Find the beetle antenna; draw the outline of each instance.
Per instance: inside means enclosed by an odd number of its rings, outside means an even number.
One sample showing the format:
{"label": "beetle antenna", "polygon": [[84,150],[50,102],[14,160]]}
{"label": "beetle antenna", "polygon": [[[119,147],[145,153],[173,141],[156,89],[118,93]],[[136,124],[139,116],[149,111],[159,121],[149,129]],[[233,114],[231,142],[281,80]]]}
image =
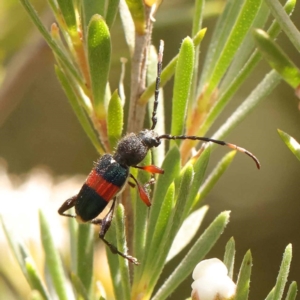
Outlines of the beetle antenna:
{"label": "beetle antenna", "polygon": [[164,41],[162,40],[160,40],[160,42],[158,54],[157,73],[155,89],[155,97],[153,105],[153,109],[152,116],[151,121],[152,119],[152,125],[151,130],[152,130],[156,127],[157,121],[156,112],[157,114],[158,100],[160,84],[160,78],[162,69],[162,65],[164,46]]}
{"label": "beetle antenna", "polygon": [[245,149],[234,144],[228,143],[224,141],[217,140],[205,137],[191,136],[182,135],[178,136],[173,136],[169,134],[165,134],[160,136],[159,135],[158,139],[162,139],[175,140],[179,139],[183,140],[185,139],[194,140],[198,140],[208,142],[212,142],[220,145],[229,147],[230,148],[238,151],[244,153],[253,159],[256,164],[257,168],[260,169],[260,163],[259,161],[252,153]]}

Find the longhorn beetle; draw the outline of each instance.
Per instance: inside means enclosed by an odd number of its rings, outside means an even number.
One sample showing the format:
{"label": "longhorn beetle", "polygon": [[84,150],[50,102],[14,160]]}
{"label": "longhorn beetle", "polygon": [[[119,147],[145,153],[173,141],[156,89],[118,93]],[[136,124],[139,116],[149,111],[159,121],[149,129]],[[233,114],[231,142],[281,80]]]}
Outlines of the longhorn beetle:
{"label": "longhorn beetle", "polygon": [[[130,133],[125,136],[118,142],[116,150],[114,154],[106,154],[99,158],[86,180],[78,194],[66,200],[58,210],[59,215],[75,218],[80,222],[89,222],[93,224],[101,226],[99,237],[110,249],[113,253],[118,254],[134,264],[139,264],[136,258],[121,252],[113,245],[105,239],[105,235],[111,224],[113,216],[117,195],[122,192],[125,185],[129,178],[133,179],[134,183],[128,182],[131,186],[137,186],[140,197],[147,206],[151,205],[146,187],[154,181],[149,181],[146,185],[142,186],[130,172],[130,167],[137,168],[155,174],[163,174],[164,170],[153,165],[145,166],[137,166],[145,157],[147,153],[151,148],[159,146],[162,139],[174,140],[178,139],[185,140],[183,139],[197,140],[214,143],[231,148],[244,153],[251,157],[255,162],[258,169],[260,168],[260,164],[257,158],[247,150],[236,145],[205,137],[191,136],[182,135],[174,136],[167,134],[160,135],[154,131],[157,123],[156,111],[157,112],[160,77],[162,69],[162,61],[164,44],[162,40],[159,47],[155,93],[155,98],[153,106],[152,119],[152,125],[150,129],[143,130],[138,133]],[[110,210],[103,219],[96,218],[112,199],[112,204]],[[75,206],[75,216],[64,212]]]}

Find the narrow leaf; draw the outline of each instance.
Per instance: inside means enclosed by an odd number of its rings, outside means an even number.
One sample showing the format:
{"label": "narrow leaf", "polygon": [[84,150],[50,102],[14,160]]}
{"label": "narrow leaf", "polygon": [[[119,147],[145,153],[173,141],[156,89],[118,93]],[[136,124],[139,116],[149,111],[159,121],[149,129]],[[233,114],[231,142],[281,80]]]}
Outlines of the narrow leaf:
{"label": "narrow leaf", "polygon": [[167,257],[166,262],[168,262],[183,250],[190,242],[195,236],[199,229],[206,214],[208,210],[208,206],[204,206],[190,214],[184,221],[178,232],[175,237],[170,250]]}
{"label": "narrow leaf", "polygon": [[225,36],[226,40],[226,44],[221,52],[213,70],[210,77],[205,80],[208,84],[206,91],[205,90],[206,97],[210,98],[211,95],[219,83],[229,66],[236,52],[240,46],[243,41],[255,18],[259,10],[261,4],[261,0],[246,0],[243,5],[241,9],[234,25],[233,26],[229,36]]}
{"label": "narrow leaf", "polygon": [[254,38],[257,45],[264,57],[271,66],[273,68],[277,71],[288,84],[295,89],[300,85],[300,71],[288,57],[280,48],[276,43],[274,43],[267,33],[260,29],[254,29],[253,34]]}
{"label": "narrow leaf", "polygon": [[122,102],[118,94],[118,93],[117,89],[113,94],[109,102],[108,108],[107,123],[107,131],[111,149],[115,149],[116,146],[122,134],[123,126],[123,111]]}
{"label": "narrow leaf", "polygon": [[[160,87],[162,88],[172,77],[174,75],[179,55],[177,54],[164,68],[162,71],[161,76]],[[141,104],[146,104],[150,97],[154,95],[156,81],[154,79],[152,82],[146,89],[140,97],[139,102]],[[208,29],[204,28],[199,31],[193,38],[194,47],[195,47],[199,46],[204,37],[207,30]]]}
{"label": "narrow leaf", "polygon": [[58,6],[59,4],[60,11],[62,15],[67,26],[69,33],[70,31],[71,36],[77,35],[77,28],[75,12],[73,2],[72,0],[57,0]]}
{"label": "narrow leaf", "polygon": [[29,280],[31,283],[30,285],[32,289],[36,290],[40,293],[44,300],[45,299],[51,299],[39,273],[38,272],[37,268],[32,258],[31,257],[27,257],[25,260],[25,263]]}
{"label": "narrow leaf", "polygon": [[156,225],[154,231],[152,241],[149,248],[146,253],[147,255],[145,259],[145,264],[143,273],[150,274],[153,272],[153,261],[155,261],[160,247],[163,240],[163,237],[165,234],[168,222],[175,203],[175,188],[174,184],[171,184],[167,192],[162,205],[160,213],[158,217]]}
{"label": "narrow leaf", "polygon": [[[158,58],[156,50],[154,46],[151,46],[149,52],[148,56],[147,79],[147,83],[156,81],[157,73],[157,64]],[[166,132],[165,129],[165,111],[163,97],[163,89],[160,88],[159,91],[158,100],[159,104],[157,108],[157,120],[159,120],[155,128],[156,132],[162,133]],[[156,166],[161,166],[165,155],[165,147],[166,141],[162,139],[160,146],[153,149],[152,148],[153,162]],[[154,94],[150,99],[150,100],[147,106],[148,110],[148,116],[149,124],[152,124],[152,120],[151,120],[153,108],[154,98]]]}
{"label": "narrow leaf", "polygon": [[151,300],[159,300],[166,299],[177,287],[185,278],[191,274],[196,264],[203,259],[216,242],[224,230],[228,222],[229,218],[229,212],[223,212],[215,219],[200,237],[195,243],[187,254],[178,266],[169,277]]}
{"label": "narrow leaf", "polygon": [[280,76],[274,71],[270,71],[260,83],[245,100],[235,111],[219,129],[213,136],[213,138],[218,139],[222,139],[228,132],[239,124],[258,104],[276,87],[280,80]]}
{"label": "narrow leaf", "polygon": [[[117,254],[112,253],[108,246],[105,246],[106,248],[107,257],[109,265],[112,283],[114,292],[115,299],[122,299],[123,295],[122,293],[122,289],[118,288],[120,287],[120,267],[119,265],[120,261]],[[111,244],[116,246],[117,244],[117,232],[115,216],[112,221],[111,225],[105,236],[105,239],[111,243]]]}
{"label": "narrow leaf", "polygon": [[[288,15],[284,10],[281,4],[278,0],[266,0],[266,2],[269,7],[271,11],[271,12],[278,22],[283,30],[289,38],[298,51],[299,53],[300,51],[300,33],[296,26],[295,25],[291,20]],[[297,2],[294,0],[294,4],[295,3]]]}
{"label": "narrow leaf", "polygon": [[287,295],[285,299],[288,300],[295,300],[297,295],[297,284],[295,281],[291,283],[289,287]]}
{"label": "narrow leaf", "polygon": [[197,196],[194,200],[193,207],[194,209],[200,207],[202,203],[202,200],[205,198],[225,172],[232,162],[234,157],[236,153],[236,151],[231,151],[223,157],[216,167],[214,168],[205,181],[201,186],[199,192]]}
{"label": "narrow leaf", "polygon": [[62,63],[70,72],[78,82],[82,88],[85,86],[84,82],[79,72],[74,66],[74,64],[72,60],[71,62],[64,52],[51,36],[49,32],[45,27],[41,21],[37,13],[31,4],[28,0],[20,0],[20,1],[29,15],[31,19],[38,29],[44,38],[51,49],[59,58]]}
{"label": "narrow leaf", "polygon": [[236,252],[235,247],[235,242],[233,236],[227,243],[225,249],[224,259],[223,260],[228,270],[228,275],[232,280],[234,270],[235,252]]}
{"label": "narrow leaf", "polygon": [[71,274],[71,278],[74,288],[75,288],[77,293],[85,300],[89,300],[89,297],[85,288],[79,277],[74,273]]}
{"label": "narrow leaf", "polygon": [[88,60],[90,68],[94,105],[97,117],[101,120],[105,119],[106,114],[104,102],[105,100],[105,94],[108,78],[110,66],[111,46],[110,35],[109,30],[106,24],[104,19],[99,15],[94,15],[91,20],[88,27],[87,43],[88,53]]}
{"label": "narrow leaf", "polygon": [[49,270],[50,275],[57,295],[61,300],[65,300],[69,299],[67,292],[66,280],[61,260],[58,252],[53,240],[52,236],[50,232],[50,226],[46,219],[45,214],[41,211],[39,212],[40,224],[41,238],[45,254],[46,264]]}
{"label": "narrow leaf", "polygon": [[[149,212],[150,207],[146,206],[142,199],[137,191],[137,195],[135,203],[133,203],[134,211],[134,230],[133,245],[134,255],[140,259],[144,256],[145,250],[145,244],[147,228],[147,220]],[[146,172],[142,170],[138,170],[138,174],[137,179],[141,184],[145,184],[149,181],[151,177],[150,173]],[[151,165],[151,151],[149,151],[144,159],[140,165],[142,166]],[[150,187],[147,188],[150,198]]]}
{"label": "narrow leaf", "polygon": [[156,183],[153,197],[152,206],[150,212],[150,217],[147,235],[147,242],[146,246],[150,244],[157,219],[160,212],[163,201],[162,200],[165,196],[170,185],[174,180],[174,179],[178,177],[180,170],[180,155],[177,147],[173,147],[168,152],[162,165],[162,169],[164,169],[165,173],[159,176]]}
{"label": "narrow leaf", "polygon": [[193,165],[194,171],[195,173],[193,181],[190,188],[189,195],[183,215],[186,216],[192,211],[196,197],[200,187],[201,187],[203,180],[208,164],[210,156],[210,147],[206,147],[204,151],[200,149],[197,155],[191,158],[191,162]]}
{"label": "narrow leaf", "polygon": [[[145,248],[145,252],[144,257],[147,257],[149,250],[151,247],[153,236],[159,216],[161,212],[163,203],[167,193],[170,186],[173,182],[176,177],[178,177],[180,170],[180,156],[178,148],[175,146],[169,150],[165,157],[162,167],[165,171],[164,175],[159,175],[156,182],[154,191],[152,199],[152,204],[150,210],[150,215],[148,220],[146,241]],[[137,286],[139,284],[145,265],[143,264],[135,271],[134,282],[133,286]]]}
{"label": "narrow leaf", "polygon": [[[256,50],[249,59],[234,79],[220,96],[216,104],[212,107],[199,130],[198,129],[197,135],[201,136],[206,134],[206,133],[217,118],[223,110],[237,90],[252,72],[260,60],[261,56],[260,52]],[[280,27],[275,20],[269,28],[268,33],[274,40],[280,32]],[[294,4],[295,4],[294,0],[288,0],[285,5],[285,9],[288,14],[291,14],[294,9]]]}
{"label": "narrow leaf", "polygon": [[[116,210],[115,219],[116,223],[117,243],[117,249],[123,253],[126,253],[127,249],[127,247],[125,235],[125,225],[124,227],[125,219],[124,208],[122,204],[119,204]],[[118,255],[119,263],[119,272],[120,276],[119,289],[122,290],[122,299],[126,300],[130,300],[130,285],[129,266],[129,262],[125,259],[122,257]]]}
{"label": "narrow leaf", "polygon": [[188,164],[182,171],[178,179],[178,186],[175,190],[176,194],[175,203],[176,203],[168,222],[167,228],[163,237],[160,247],[156,253],[157,253],[156,259],[153,263],[152,268],[152,275],[149,279],[149,291],[152,292],[159,278],[160,273],[162,272],[167,255],[177,233],[183,222],[184,218],[182,214],[188,198],[191,183],[193,179],[194,172],[192,164]]}
{"label": "narrow leaf", "polygon": [[[83,32],[86,32],[86,28],[87,28],[89,23],[93,16],[97,14],[98,15],[104,16],[105,12],[105,2],[107,1],[101,0],[103,1],[86,0],[82,0],[81,2],[80,0],[82,7],[82,12],[83,16],[82,16],[84,23],[85,27],[85,31]],[[64,0],[59,0],[62,1]]]}
{"label": "narrow leaf", "polygon": [[0,219],[4,233],[9,244],[10,248],[22,271],[27,280],[28,280],[28,276],[27,271],[25,264],[25,260],[28,256],[29,258],[29,253],[25,246],[21,243],[13,233],[13,232],[8,229],[5,223],[2,215],[0,215]]}
{"label": "narrow leaf", "polygon": [[78,233],[77,256],[77,269],[76,273],[78,276],[88,294],[90,294],[92,290],[93,268],[93,255],[94,251],[93,246],[94,244],[93,225],[89,224],[79,224]]}
{"label": "narrow leaf", "polygon": [[281,299],[284,291],[285,286],[287,282],[288,275],[292,258],[292,246],[290,243],[286,248],[284,253],[282,261],[275,286],[273,299]]}
{"label": "narrow leaf", "polygon": [[126,0],[127,5],[131,14],[133,21],[135,25],[135,29],[136,31],[139,35],[143,35],[145,32],[146,24],[144,8],[144,4],[142,0]]}
{"label": "narrow leaf", "polygon": [[129,48],[130,56],[132,56],[134,51],[135,37],[135,30],[134,23],[132,18],[128,7],[126,3],[126,0],[120,0],[120,4],[119,11],[125,38],[127,44]]}
{"label": "narrow leaf", "polygon": [[286,133],[279,129],[277,130],[281,138],[287,146],[296,157],[299,161],[300,159],[300,144],[292,137]]}
{"label": "narrow leaf", "polygon": [[[194,64],[194,45],[192,40],[188,37],[183,40],[180,50],[177,65],[176,64],[175,78],[173,91],[172,108],[172,114],[171,135],[181,135],[183,132],[187,109],[188,101],[190,90],[193,72]],[[179,141],[176,142],[179,144]]]}
{"label": "narrow leaf", "polygon": [[[247,33],[243,42],[239,48],[236,54],[221,83],[219,92],[222,94],[228,87],[236,77],[245,65],[255,50],[254,48],[255,46],[251,31]],[[253,22],[252,27],[255,28],[263,28],[269,17],[270,13],[268,6],[263,2]]]}
{"label": "narrow leaf", "polygon": [[225,8],[219,17],[213,33],[213,35],[207,51],[206,57],[205,57],[203,69],[198,87],[198,94],[200,94],[207,80],[211,75],[214,69],[223,48],[229,35],[236,20],[243,3],[243,1],[237,1],[231,0],[226,2]]}
{"label": "narrow leaf", "polygon": [[238,277],[236,293],[235,300],[243,300],[248,299],[250,280],[252,265],[252,256],[250,250],[248,250],[244,257]]}
{"label": "narrow leaf", "polygon": [[109,0],[108,2],[108,6],[106,12],[106,18],[105,16],[107,26],[110,28],[111,28],[114,22],[118,11],[120,0]]}
{"label": "narrow leaf", "polygon": [[89,138],[96,149],[100,154],[103,154],[104,152],[103,148],[98,139],[96,135],[86,114],[83,109],[80,105],[77,96],[74,91],[66,76],[61,69],[57,66],[55,68],[56,74],[65,92],[75,114],[84,130]]}

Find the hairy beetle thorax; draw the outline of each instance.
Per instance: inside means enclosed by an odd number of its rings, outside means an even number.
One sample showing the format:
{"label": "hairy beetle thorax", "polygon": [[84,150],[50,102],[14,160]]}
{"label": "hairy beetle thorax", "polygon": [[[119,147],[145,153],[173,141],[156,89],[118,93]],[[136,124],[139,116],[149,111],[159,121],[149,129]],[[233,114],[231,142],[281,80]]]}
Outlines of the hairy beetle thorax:
{"label": "hairy beetle thorax", "polygon": [[118,162],[122,165],[134,166],[140,163],[145,157],[149,149],[153,147],[157,147],[160,143],[157,133],[152,130],[143,130],[137,134],[133,133],[128,134],[119,141],[116,151],[113,157]]}

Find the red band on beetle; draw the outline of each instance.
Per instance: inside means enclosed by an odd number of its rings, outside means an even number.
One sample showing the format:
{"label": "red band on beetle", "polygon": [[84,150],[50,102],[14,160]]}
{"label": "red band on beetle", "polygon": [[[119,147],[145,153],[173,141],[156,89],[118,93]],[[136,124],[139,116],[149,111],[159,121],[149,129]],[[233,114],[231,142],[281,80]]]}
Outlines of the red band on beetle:
{"label": "red band on beetle", "polygon": [[107,181],[93,169],[86,180],[86,184],[91,188],[96,191],[96,193],[104,199],[104,200],[108,202],[113,199],[115,195],[119,192],[120,188],[117,186]]}

